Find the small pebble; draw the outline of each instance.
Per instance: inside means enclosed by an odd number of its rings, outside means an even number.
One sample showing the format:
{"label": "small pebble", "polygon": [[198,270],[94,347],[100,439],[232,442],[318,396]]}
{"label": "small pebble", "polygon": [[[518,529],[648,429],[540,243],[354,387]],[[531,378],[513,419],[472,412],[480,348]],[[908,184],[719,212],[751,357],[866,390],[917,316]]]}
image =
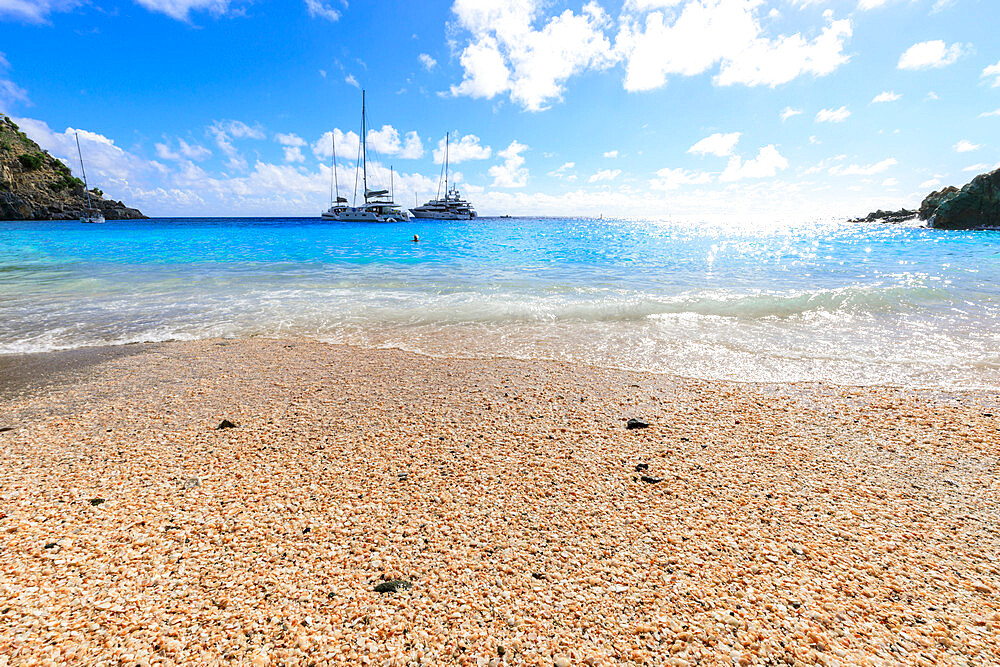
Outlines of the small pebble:
{"label": "small pebble", "polygon": [[379,583],[374,587],[374,591],[380,593],[394,593],[403,590],[411,589],[413,586],[412,582],[404,580],[392,580]]}
{"label": "small pebble", "polygon": [[635,429],[640,429],[647,428],[651,425],[647,422],[637,418],[629,418],[626,424],[626,428],[630,430]]}

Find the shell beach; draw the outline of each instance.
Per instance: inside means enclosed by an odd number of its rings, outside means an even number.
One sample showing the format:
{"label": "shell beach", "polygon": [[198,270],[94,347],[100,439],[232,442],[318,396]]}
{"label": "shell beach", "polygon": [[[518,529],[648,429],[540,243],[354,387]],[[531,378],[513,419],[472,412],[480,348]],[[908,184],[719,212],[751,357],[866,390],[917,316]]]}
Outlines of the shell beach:
{"label": "shell beach", "polygon": [[[998,529],[1000,413],[994,393],[714,382],[554,362],[441,358],[296,340],[254,339],[163,343],[72,372],[48,386],[6,395],[0,408],[0,549],[0,665],[213,665],[988,665],[1000,663],[1000,537]],[[648,428],[626,428],[628,419],[642,419]]]}

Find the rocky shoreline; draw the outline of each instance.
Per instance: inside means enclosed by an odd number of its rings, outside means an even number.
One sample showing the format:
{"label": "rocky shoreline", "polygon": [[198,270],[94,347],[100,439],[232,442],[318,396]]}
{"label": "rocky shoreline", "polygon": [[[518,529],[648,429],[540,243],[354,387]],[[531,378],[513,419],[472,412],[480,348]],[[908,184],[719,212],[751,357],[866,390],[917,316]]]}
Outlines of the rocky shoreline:
{"label": "rocky shoreline", "polygon": [[[44,150],[22,132],[10,118],[0,113],[0,220],[79,220],[88,207],[87,192],[82,181],[74,176],[67,166]],[[90,190],[90,207],[99,210],[107,220],[142,219],[147,217],[137,209],[129,207],[121,201],[107,200],[97,187]]]}
{"label": "rocky shoreline", "polygon": [[897,223],[910,221],[916,218],[926,222],[928,227],[936,229],[959,230],[1000,229],[1000,168],[991,172],[977,176],[969,183],[961,188],[950,186],[931,193],[924,198],[918,210],[901,209],[897,211],[875,211],[864,217],[848,220],[855,223]]}

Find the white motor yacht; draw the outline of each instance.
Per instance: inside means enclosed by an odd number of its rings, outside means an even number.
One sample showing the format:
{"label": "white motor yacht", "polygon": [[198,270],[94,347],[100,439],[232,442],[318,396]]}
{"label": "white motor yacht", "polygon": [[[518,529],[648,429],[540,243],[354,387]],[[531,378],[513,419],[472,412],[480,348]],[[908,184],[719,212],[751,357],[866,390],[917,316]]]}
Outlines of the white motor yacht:
{"label": "white motor yacht", "polygon": [[[443,174],[445,195],[443,199],[439,197],[429,201],[423,205],[410,210],[415,218],[456,220],[457,219],[471,219],[478,216],[471,203],[461,198],[458,188],[452,186],[449,190],[448,183],[450,132],[446,136],[446,147]],[[441,184],[439,179],[439,189]]]}

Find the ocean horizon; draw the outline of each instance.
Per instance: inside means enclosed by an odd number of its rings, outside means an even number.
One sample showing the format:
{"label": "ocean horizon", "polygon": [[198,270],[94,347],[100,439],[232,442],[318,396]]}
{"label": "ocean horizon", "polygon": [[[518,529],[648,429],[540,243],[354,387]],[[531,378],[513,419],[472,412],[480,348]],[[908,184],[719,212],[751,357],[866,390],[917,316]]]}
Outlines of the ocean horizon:
{"label": "ocean horizon", "polygon": [[830,221],[771,226],[577,218],[519,218],[377,224],[324,222],[314,218],[178,218],[112,222],[99,226],[60,222],[5,222],[0,229],[0,354],[19,354],[91,346],[222,337],[301,336],[327,342],[406,350],[430,355],[560,360],[701,378],[761,382],[829,382],[839,384],[977,389],[1000,388],[1000,231],[952,232],[907,225],[862,224]]}

